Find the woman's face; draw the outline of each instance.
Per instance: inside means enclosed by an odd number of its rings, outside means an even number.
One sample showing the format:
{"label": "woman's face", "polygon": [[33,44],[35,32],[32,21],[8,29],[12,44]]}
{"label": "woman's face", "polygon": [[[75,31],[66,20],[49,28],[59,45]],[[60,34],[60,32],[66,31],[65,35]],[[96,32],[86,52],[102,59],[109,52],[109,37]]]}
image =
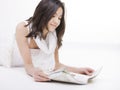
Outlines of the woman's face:
{"label": "woman's face", "polygon": [[56,12],[52,17],[48,23],[47,28],[49,31],[53,32],[60,24],[63,12],[62,8],[60,8],[62,7],[58,8]]}

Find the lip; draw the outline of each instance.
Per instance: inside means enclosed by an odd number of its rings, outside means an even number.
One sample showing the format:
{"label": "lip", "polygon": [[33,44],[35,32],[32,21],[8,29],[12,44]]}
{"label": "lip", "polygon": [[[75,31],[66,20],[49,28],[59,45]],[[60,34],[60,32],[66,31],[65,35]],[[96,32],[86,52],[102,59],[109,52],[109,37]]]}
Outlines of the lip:
{"label": "lip", "polygon": [[51,27],[52,25],[55,29],[57,26],[58,25],[51,24]]}

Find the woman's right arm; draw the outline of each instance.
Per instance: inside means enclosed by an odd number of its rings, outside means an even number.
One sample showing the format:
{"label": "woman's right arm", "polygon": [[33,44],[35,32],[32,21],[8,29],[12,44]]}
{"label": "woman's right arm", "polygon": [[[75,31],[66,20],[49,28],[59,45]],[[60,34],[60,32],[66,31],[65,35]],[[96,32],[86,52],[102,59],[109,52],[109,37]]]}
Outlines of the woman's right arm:
{"label": "woman's right arm", "polygon": [[26,38],[26,36],[28,33],[27,27],[25,27],[25,23],[23,22],[22,22],[18,24],[16,28],[16,39],[19,50],[24,62],[25,69],[28,74],[32,76],[33,76],[34,80],[37,81],[49,81],[48,76],[47,75],[43,73],[43,71],[37,68],[34,68],[32,61],[32,60],[31,56],[28,42],[28,38]]}

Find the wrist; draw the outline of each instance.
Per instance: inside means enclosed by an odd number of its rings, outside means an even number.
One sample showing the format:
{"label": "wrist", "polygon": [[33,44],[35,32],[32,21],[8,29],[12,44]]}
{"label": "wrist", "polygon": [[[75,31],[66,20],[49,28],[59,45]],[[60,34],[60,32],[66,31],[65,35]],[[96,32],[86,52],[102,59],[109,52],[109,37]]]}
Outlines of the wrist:
{"label": "wrist", "polygon": [[27,64],[26,66],[25,64],[25,69],[28,75],[29,74],[31,76],[33,76],[34,72],[34,68],[33,65],[29,64]]}
{"label": "wrist", "polygon": [[60,63],[59,63],[55,65],[55,69],[53,70],[61,69],[59,68],[65,67]]}

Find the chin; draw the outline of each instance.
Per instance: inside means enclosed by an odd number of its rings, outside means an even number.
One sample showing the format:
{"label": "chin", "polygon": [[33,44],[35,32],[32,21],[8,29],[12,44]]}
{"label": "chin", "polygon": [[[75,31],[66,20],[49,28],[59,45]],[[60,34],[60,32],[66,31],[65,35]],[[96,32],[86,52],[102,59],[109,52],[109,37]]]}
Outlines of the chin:
{"label": "chin", "polygon": [[53,32],[54,31],[56,30],[54,29],[49,29],[49,31]]}

